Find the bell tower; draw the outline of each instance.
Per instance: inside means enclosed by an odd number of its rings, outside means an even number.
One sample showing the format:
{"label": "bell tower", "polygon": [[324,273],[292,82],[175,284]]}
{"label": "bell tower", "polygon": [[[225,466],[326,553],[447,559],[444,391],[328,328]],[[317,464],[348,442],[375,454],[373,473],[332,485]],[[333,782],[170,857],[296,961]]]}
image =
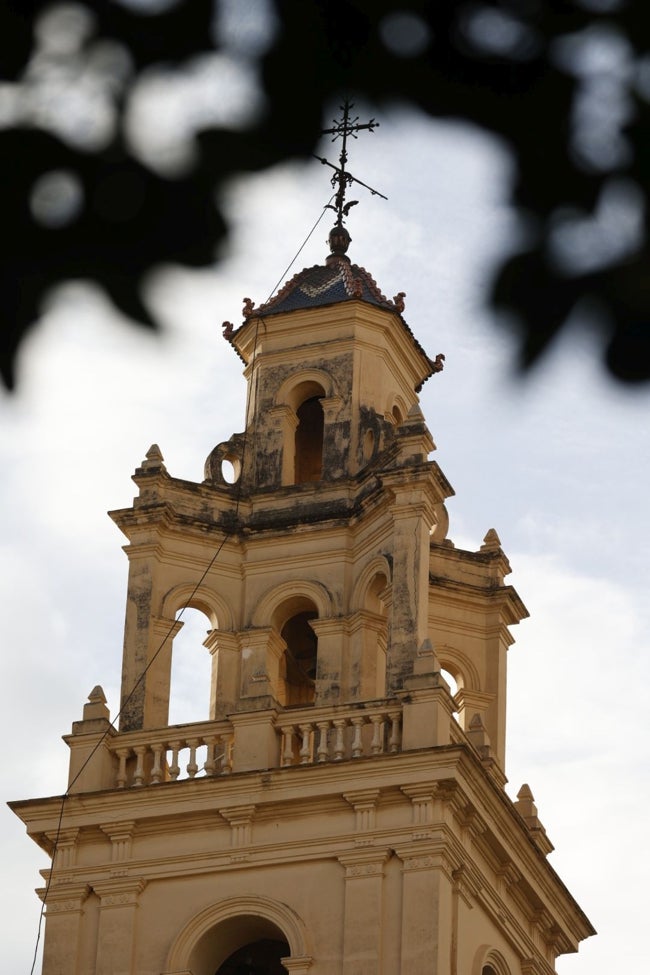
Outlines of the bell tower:
{"label": "bell tower", "polygon": [[[435,447],[418,403],[418,390],[442,369],[443,355],[430,359],[404,319],[404,293],[387,300],[367,270],[350,261],[344,190],[350,180],[343,152],[335,177],[340,189],[327,259],[298,273],[264,305],[245,299],[241,326],[224,323],[224,336],[242,362],[248,387],[245,429],[210,451],[200,483],[173,478],[157,445],[152,446],[133,476],[138,492],[131,507],[110,513],[127,540],[129,570],[118,730],[112,723],[101,687],[95,687],[66,740],[71,752],[67,795],[12,804],[32,837],[53,859],[46,890],[45,975],[390,975],[553,975],[557,955],[574,950],[594,929],[545,859],[552,848],[527,785],[513,802],[506,793],[506,667],[512,627],[528,614],[516,591],[505,581],[511,568],[493,529],[477,552],[457,549],[449,538],[445,502],[454,492],[431,454]],[[184,606],[201,610],[211,623],[204,645],[212,660],[210,711],[200,722],[169,726],[171,660]],[[342,133],[351,124],[346,103]]]}

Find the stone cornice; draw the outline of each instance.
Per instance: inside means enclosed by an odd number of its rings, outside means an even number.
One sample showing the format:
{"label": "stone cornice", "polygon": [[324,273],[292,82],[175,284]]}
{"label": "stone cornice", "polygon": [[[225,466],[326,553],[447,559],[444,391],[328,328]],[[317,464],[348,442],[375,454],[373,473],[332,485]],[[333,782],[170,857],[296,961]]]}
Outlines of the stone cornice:
{"label": "stone cornice", "polygon": [[[533,890],[537,901],[550,906],[557,923],[569,939],[590,935],[594,930],[528,834],[510,799],[487,778],[478,760],[468,747],[453,745],[390,756],[385,755],[328,765],[291,767],[259,773],[250,772],[209,779],[187,780],[134,790],[114,790],[69,797],[65,806],[66,828],[133,821],[137,817],[138,832],[145,832],[159,823],[183,822],[189,830],[195,817],[200,821],[217,808],[221,811],[254,804],[260,816],[278,804],[300,802],[304,814],[317,814],[329,804],[345,802],[343,796],[356,792],[361,778],[368,788],[396,792],[430,783],[435,787],[435,802],[442,802],[460,828],[471,829],[479,853],[488,857],[496,869],[510,861],[518,863],[524,882],[514,885],[525,902]],[[11,804],[35,838],[55,828],[61,801],[55,798]],[[475,829],[468,811],[481,808],[481,829]],[[396,836],[410,837],[414,827],[410,815],[401,833],[398,829]],[[381,830],[374,839],[387,841],[393,830]],[[493,839],[489,834],[493,822],[497,832]],[[535,902],[530,902],[529,911],[535,911]],[[483,820],[488,826],[481,832]]]}

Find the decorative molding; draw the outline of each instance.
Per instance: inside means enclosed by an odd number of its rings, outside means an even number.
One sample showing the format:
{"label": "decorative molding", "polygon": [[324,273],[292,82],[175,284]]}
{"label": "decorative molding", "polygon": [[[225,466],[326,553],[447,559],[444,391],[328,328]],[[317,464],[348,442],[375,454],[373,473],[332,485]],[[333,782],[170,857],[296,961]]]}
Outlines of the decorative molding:
{"label": "decorative molding", "polygon": [[452,871],[452,876],[455,890],[463,900],[468,908],[473,909],[475,901],[481,891],[483,886],[479,874],[468,864],[463,864]]}
{"label": "decorative molding", "polygon": [[295,956],[283,958],[281,959],[281,963],[290,975],[306,975],[313,962],[313,957],[305,955],[303,956]]}
{"label": "decorative molding", "polygon": [[82,903],[81,899],[70,899],[63,901],[48,901],[46,909],[46,915],[69,913],[78,913],[81,909]]}
{"label": "decorative molding", "polygon": [[93,883],[93,890],[101,899],[101,909],[115,907],[136,906],[140,894],[146,886],[146,880],[142,878],[125,878],[111,878]]}
{"label": "decorative molding", "polygon": [[488,825],[486,821],[483,817],[477,810],[474,805],[470,803],[463,807],[459,813],[458,818],[463,829],[473,838],[477,838],[488,831]]}
{"label": "decorative molding", "polygon": [[[73,885],[66,883],[66,889],[58,891],[51,888],[48,890],[45,902],[46,916],[57,914],[70,914],[79,913],[82,909],[83,904],[91,890],[88,884],[84,882]],[[41,900],[45,899],[45,888],[41,888],[37,892]]]}
{"label": "decorative molding", "polygon": [[343,798],[354,808],[355,814],[355,831],[358,833],[367,833],[373,831],[376,825],[376,807],[380,792],[379,788],[370,790],[360,790],[353,792],[343,794]]}
{"label": "decorative molding", "polygon": [[441,853],[433,854],[418,856],[405,856],[402,861],[404,870],[421,870],[434,868],[438,868],[442,865],[443,857]]}
{"label": "decorative molding", "polygon": [[413,827],[412,840],[425,840],[431,838],[433,825],[433,804],[435,789],[435,783],[428,782],[405,786],[400,786],[401,790],[406,797],[410,799],[412,806],[412,823]]}
{"label": "decorative molding", "polygon": [[231,828],[231,847],[236,848],[250,845],[252,841],[252,822],[256,809],[255,804],[249,804],[236,807],[231,807],[219,810],[220,815],[228,822]]}
{"label": "decorative molding", "polygon": [[111,843],[111,862],[122,862],[130,859],[132,850],[132,839],[135,829],[135,820],[120,822],[112,822],[104,824],[100,824],[100,829],[109,839]]}
{"label": "decorative molding", "polygon": [[176,938],[167,957],[166,971],[173,974],[188,971],[191,954],[195,946],[206,933],[220,924],[233,918],[250,915],[267,919],[282,931],[289,945],[291,953],[290,958],[303,964],[302,968],[297,966],[291,969],[292,975],[302,975],[307,972],[312,958],[312,948],[307,928],[301,917],[291,908],[285,904],[260,895],[244,895],[224,900],[210,906],[193,917]]}
{"label": "decorative molding", "polygon": [[73,827],[60,830],[58,834],[55,832],[48,832],[45,834],[52,844],[53,847],[56,846],[56,856],[55,861],[56,867],[56,871],[64,870],[75,866],[76,860],[76,842],[80,829]]}
{"label": "decorative molding", "polygon": [[374,850],[356,851],[342,854],[338,856],[339,863],[344,867],[346,880],[382,876],[384,865],[391,855],[391,851],[386,849]]}
{"label": "decorative molding", "polygon": [[510,861],[506,861],[497,872],[497,877],[504,889],[508,889],[518,883],[522,877],[521,871]]}
{"label": "decorative molding", "polygon": [[433,870],[440,870],[453,884],[454,880],[454,872],[463,865],[460,860],[444,842],[430,842],[426,846],[420,840],[417,844],[394,848],[395,852],[402,862],[402,872]]}
{"label": "decorative molding", "polygon": [[548,965],[535,958],[528,958],[521,961],[521,975],[548,975],[549,969]]}

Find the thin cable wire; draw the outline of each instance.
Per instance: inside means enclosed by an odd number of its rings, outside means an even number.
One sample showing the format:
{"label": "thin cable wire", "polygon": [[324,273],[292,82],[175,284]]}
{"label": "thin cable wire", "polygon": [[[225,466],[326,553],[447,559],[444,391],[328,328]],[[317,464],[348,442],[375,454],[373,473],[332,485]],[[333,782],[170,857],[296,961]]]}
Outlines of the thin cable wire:
{"label": "thin cable wire", "polygon": [[336,194],[332,194],[327,204],[324,206],[320,215],[291,261],[285,270],[281,275],[266,300],[269,301],[285,278],[291,268],[315,231],[325,214]]}
{"label": "thin cable wire", "polygon": [[[43,896],[39,919],[36,941],[30,975],[34,975],[47,897],[50,889],[54,872],[54,862],[58,848],[66,800],[70,797],[70,791],[85,769],[109,733],[110,728],[114,728],[138,688],[170,637],[178,621],[181,620],[187,606],[186,604],[172,623],[152,657],[139,676],[120,708],[75,775],[68,785],[66,792],[62,795],[58,822],[52,849],[52,862]],[[269,301],[288,273],[320,223],[336,194],[332,194],[328,202],[323,208],[321,213],[293,258],[272,289],[267,299]],[[187,602],[189,603],[213,567],[227,539],[235,532],[226,528],[222,539],[211,560],[196,584]],[[247,421],[254,388],[257,384],[256,378],[249,387],[246,404],[246,425],[244,433],[242,452],[242,469],[247,445]],[[242,477],[239,478],[234,515],[238,515],[242,486]],[[252,362],[256,355],[260,319],[258,318],[254,340]]]}
{"label": "thin cable wire", "polygon": [[[107,736],[111,728],[117,730],[115,726],[151,667],[167,642],[186,609],[214,565],[227,539],[234,534],[234,528],[224,528],[224,535],[206,568],[195,585],[187,601],[163,637],[153,656],[142,671],[129,693],[121,704],[120,708],[94,746],[69,784],[61,799],[58,821],[52,848],[52,863],[48,875],[40,909],[36,941],[30,975],[34,975],[41,935],[47,897],[51,886],[54,872],[54,862],[58,848],[65,806],[71,790]],[[240,475],[237,485],[237,491],[235,499],[235,516],[238,515],[241,498],[243,479]],[[255,379],[248,388],[246,403],[246,417],[248,417],[250,406],[257,383]],[[248,427],[246,423],[242,447],[242,471],[248,442]],[[259,319],[257,320],[251,362],[255,360],[259,330]]]}

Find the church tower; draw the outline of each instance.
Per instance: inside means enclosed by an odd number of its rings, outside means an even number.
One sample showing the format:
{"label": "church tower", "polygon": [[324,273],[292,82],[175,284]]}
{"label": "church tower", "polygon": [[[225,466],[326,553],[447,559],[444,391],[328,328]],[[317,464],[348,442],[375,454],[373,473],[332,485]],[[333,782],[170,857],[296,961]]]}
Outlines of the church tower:
{"label": "church tower", "polygon": [[[552,975],[557,955],[575,950],[594,930],[545,858],[552,848],[526,785],[513,803],[505,791],[506,667],[512,627],[528,614],[516,591],[505,580],[511,568],[493,529],[477,552],[459,550],[449,539],[445,501],[454,491],[430,453],[435,448],[418,403],[418,391],[443,365],[429,358],[403,317],[403,293],[388,301],[368,272],[350,261],[342,193],[326,262],[302,271],[259,308],[246,298],[241,326],[225,325],[224,335],[243,363],[248,389],[245,429],[211,450],[201,483],[177,479],[168,472],[159,448],[153,445],[133,477],[139,491],[131,507],[110,513],[125,537],[129,565],[119,730],[112,725],[102,689],[96,686],[69,736],[70,774],[67,796],[12,803],[33,839],[54,858],[47,888],[43,975],[489,975]],[[211,622],[205,646],[212,659],[210,711],[201,722],[169,726],[172,647],[184,606],[201,610]]]}

